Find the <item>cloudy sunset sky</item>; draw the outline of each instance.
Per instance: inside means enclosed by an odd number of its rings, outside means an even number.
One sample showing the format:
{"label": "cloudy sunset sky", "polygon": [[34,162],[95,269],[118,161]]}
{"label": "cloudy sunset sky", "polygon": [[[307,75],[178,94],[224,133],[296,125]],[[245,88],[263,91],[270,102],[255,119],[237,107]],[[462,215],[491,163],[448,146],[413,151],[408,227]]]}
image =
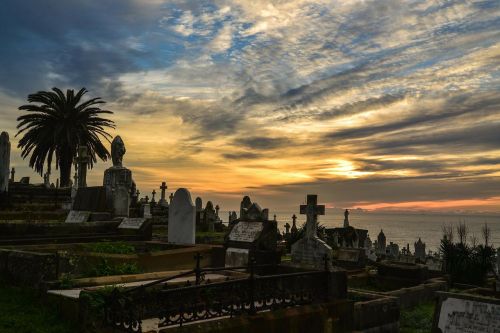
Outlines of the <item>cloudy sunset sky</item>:
{"label": "cloudy sunset sky", "polygon": [[[404,1],[400,0],[290,1],[241,0],[237,1],[88,0],[76,1],[44,0],[3,0],[0,12],[0,129],[9,131],[14,149],[17,118],[28,94],[56,86],[62,89],[87,87],[90,97],[103,97],[115,123],[127,149],[123,164],[131,169],[142,195],[148,194],[166,180],[170,191],[183,186],[226,209],[236,209],[243,195],[247,194],[269,209],[297,208],[307,193],[317,193],[320,201],[331,207],[360,207],[370,209],[466,210],[500,212],[500,1]],[[42,179],[32,173],[16,148],[11,155],[18,177],[31,175],[35,183]],[[100,162],[89,174],[89,185],[101,185],[103,172],[112,163]]]}

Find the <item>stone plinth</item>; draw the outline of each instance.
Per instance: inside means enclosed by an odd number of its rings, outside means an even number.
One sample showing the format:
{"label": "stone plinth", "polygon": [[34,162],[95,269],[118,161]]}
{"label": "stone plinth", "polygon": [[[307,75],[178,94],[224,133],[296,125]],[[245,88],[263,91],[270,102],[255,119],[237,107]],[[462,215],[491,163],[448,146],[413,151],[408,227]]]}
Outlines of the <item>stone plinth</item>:
{"label": "stone plinth", "polygon": [[108,207],[112,207],[112,212],[114,216],[123,217],[129,217],[130,193],[133,182],[132,177],[132,173],[128,168],[117,166],[113,166],[105,171],[104,176],[104,186],[106,191],[107,205]]}
{"label": "stone plinth", "polygon": [[326,255],[330,262],[332,255],[332,248],[319,238],[315,237],[305,237],[295,242],[292,246],[292,263],[301,267],[308,268],[324,269],[325,262],[324,260]]}
{"label": "stone plinth", "polygon": [[3,131],[0,136],[0,193],[7,192],[9,183],[10,171],[10,156],[11,146],[8,133]]}

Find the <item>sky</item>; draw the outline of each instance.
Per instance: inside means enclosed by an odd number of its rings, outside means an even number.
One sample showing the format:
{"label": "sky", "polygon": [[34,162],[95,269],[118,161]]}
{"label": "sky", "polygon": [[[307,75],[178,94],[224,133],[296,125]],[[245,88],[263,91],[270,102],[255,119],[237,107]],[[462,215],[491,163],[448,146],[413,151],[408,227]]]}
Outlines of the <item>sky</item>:
{"label": "sky", "polygon": [[[19,105],[25,104],[27,95],[40,90],[88,88],[90,97],[102,96],[118,128],[110,133],[121,136],[127,149],[123,164],[130,169],[143,196],[167,182],[169,192],[184,186],[195,195],[219,204],[223,210],[236,210],[243,195],[249,195],[262,206],[274,210],[297,209],[307,194],[318,194],[320,202],[328,207],[405,210],[500,212],[500,1],[411,1],[391,0],[299,1],[239,0],[235,1],[91,0],[3,0],[0,18],[0,129],[9,131],[13,148],[11,165],[17,169],[16,177],[31,176],[33,182],[41,182],[41,177],[33,174],[20,156],[15,137]],[[100,162],[89,174],[89,185],[101,185],[104,170],[112,163]]]}

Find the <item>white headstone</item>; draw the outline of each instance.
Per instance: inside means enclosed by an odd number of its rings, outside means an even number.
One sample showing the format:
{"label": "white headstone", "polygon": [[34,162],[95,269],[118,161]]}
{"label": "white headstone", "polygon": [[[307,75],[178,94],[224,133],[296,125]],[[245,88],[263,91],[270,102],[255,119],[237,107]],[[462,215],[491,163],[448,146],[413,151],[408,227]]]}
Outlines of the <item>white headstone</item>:
{"label": "white headstone", "polygon": [[123,219],[121,224],[117,227],[120,229],[133,229],[137,230],[140,229],[147,219],[145,218],[129,218],[127,217]]}
{"label": "white headstone", "polygon": [[168,237],[168,242],[176,244],[195,244],[196,211],[196,209],[191,198],[190,192],[184,188],[180,188],[175,193],[171,204],[169,208]]}
{"label": "white headstone", "polygon": [[84,223],[88,221],[91,214],[91,212],[89,211],[77,211],[71,210],[68,215],[65,221],[65,223]]}
{"label": "white headstone", "polygon": [[9,136],[7,132],[2,132],[0,136],[0,193],[7,192],[8,188],[10,173],[10,157],[11,145],[9,140]]}

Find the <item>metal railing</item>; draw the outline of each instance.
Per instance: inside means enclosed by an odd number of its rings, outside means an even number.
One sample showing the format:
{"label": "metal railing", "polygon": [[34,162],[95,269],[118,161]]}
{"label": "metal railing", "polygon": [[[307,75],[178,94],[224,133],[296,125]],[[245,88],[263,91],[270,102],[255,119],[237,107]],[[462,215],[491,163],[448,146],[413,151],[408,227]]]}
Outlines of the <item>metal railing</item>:
{"label": "metal railing", "polygon": [[[106,325],[114,327],[120,331],[135,332],[142,332],[142,320],[156,318],[160,328],[216,318],[231,317],[244,314],[254,315],[258,312],[328,301],[329,272],[327,259],[325,257],[325,270],[290,273],[259,276],[255,273],[256,269],[273,265],[256,265],[253,259],[249,260],[249,266],[222,268],[200,268],[201,257],[198,253],[195,257],[196,266],[193,270],[133,288],[122,291],[115,289],[107,299],[105,307],[105,315]],[[249,275],[245,277],[210,283],[204,276],[207,272],[248,269]],[[176,279],[194,275],[194,284],[188,281],[182,286],[168,286],[169,282]]]}

